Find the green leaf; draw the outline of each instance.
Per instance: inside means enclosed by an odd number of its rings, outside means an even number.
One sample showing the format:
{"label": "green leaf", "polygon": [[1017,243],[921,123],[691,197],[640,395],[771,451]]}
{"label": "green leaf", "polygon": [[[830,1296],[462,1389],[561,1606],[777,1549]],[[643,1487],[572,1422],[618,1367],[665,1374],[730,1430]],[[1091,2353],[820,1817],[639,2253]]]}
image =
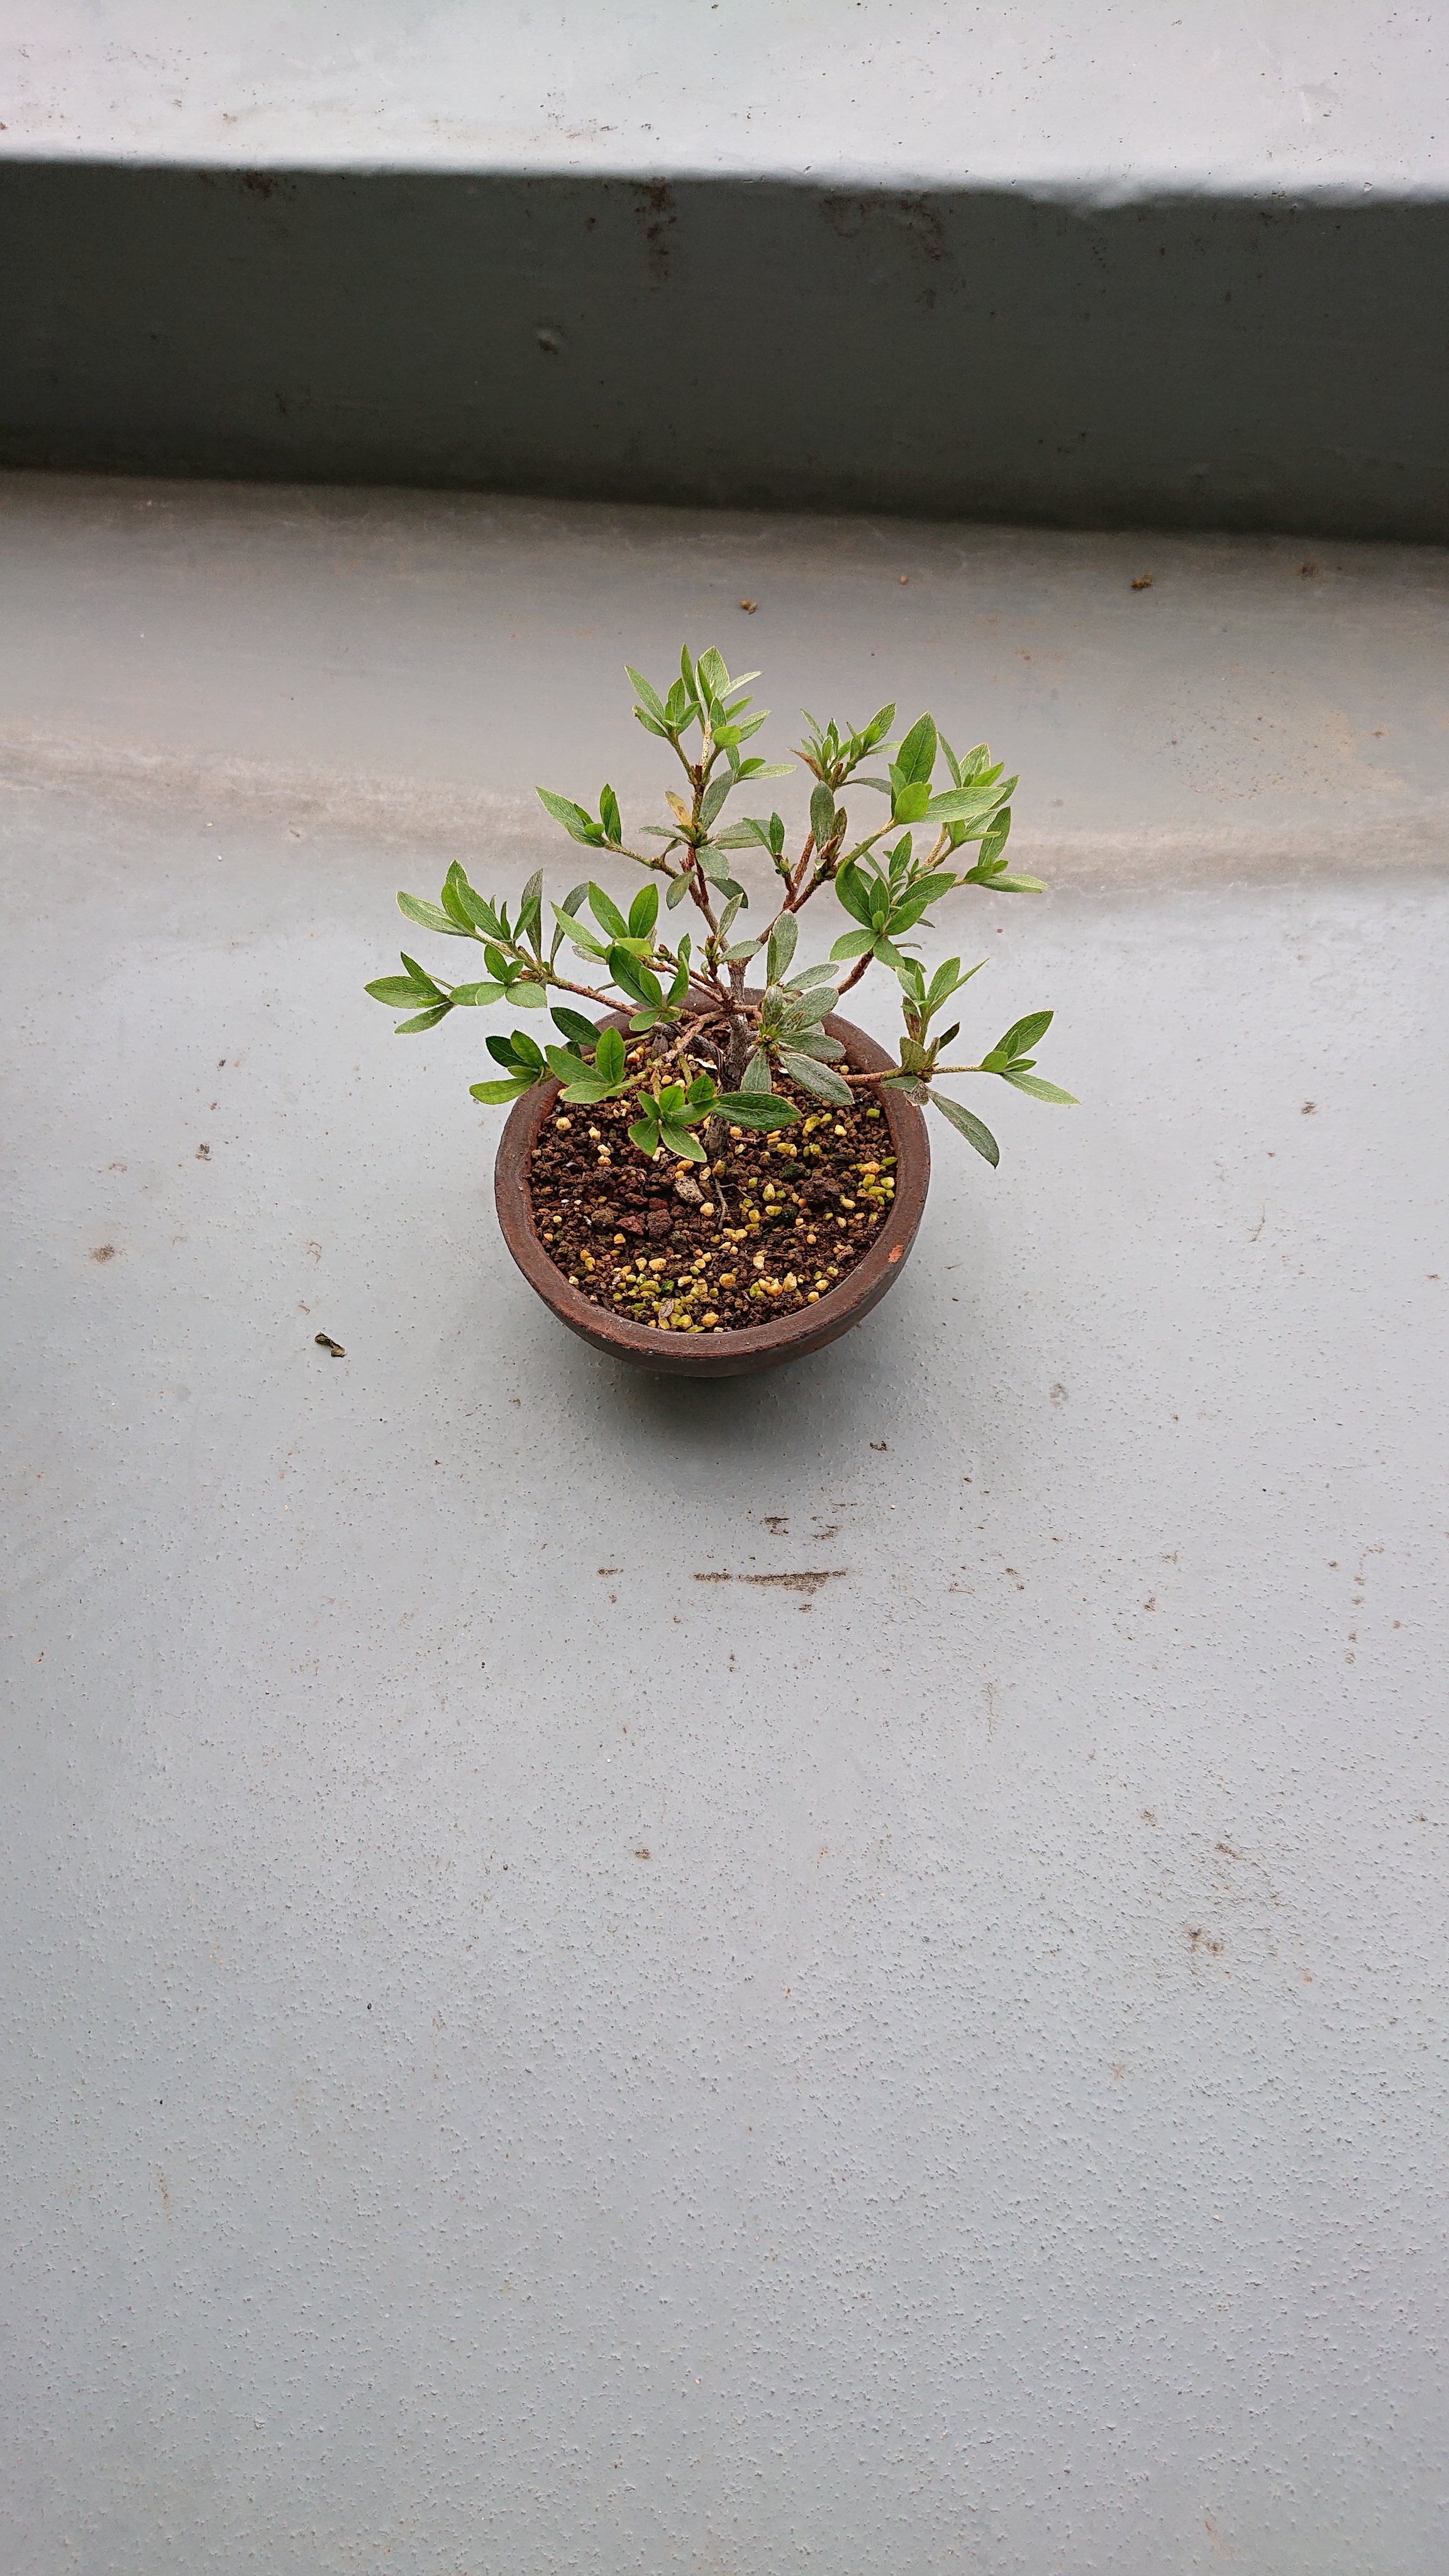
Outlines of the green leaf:
{"label": "green leaf", "polygon": [[656,976],[633,956],[627,948],[617,942],[609,949],[608,958],[610,972],[615,982],[637,1003],[659,1007],[663,1000],[662,988]]}
{"label": "green leaf", "polygon": [[989,881],[994,892],[1046,891],[1046,882],[1030,876],[1010,874],[993,876]]}
{"label": "green leaf", "polygon": [[546,1004],[547,998],[546,988],[534,982],[523,980],[512,983],[507,989],[507,999],[517,1007],[542,1008]]}
{"label": "green leaf", "polygon": [[837,897],[849,914],[863,926],[872,926],[874,915],[877,880],[868,877],[854,861],[847,861],[837,872],[833,880]]}
{"label": "green leaf", "polygon": [[780,915],[770,929],[767,946],[767,980],[772,985],[781,983],[794,955],[798,938],[798,922],[795,915],[787,912]]}
{"label": "green leaf", "polygon": [[729,776],[712,781],[702,797],[700,811],[700,824],[707,831],[726,802],[734,782]]}
{"label": "green leaf", "polygon": [[783,1035],[792,1048],[819,1061],[835,1062],[843,1058],[846,1051],[840,1042],[814,1029],[799,1029],[791,1027]]}
{"label": "green leaf", "polygon": [[661,1127],[661,1140],[668,1151],[680,1158],[701,1162],[707,1161],[705,1148],[697,1137],[688,1129],[666,1120]]}
{"label": "green leaf", "polygon": [[1028,1015],[1016,1022],[998,1042],[993,1054],[1010,1058],[1029,1055],[1051,1024],[1054,1014],[1049,1010]]}
{"label": "green leaf", "polygon": [[931,716],[926,713],[912,726],[900,745],[894,769],[898,782],[904,784],[929,782],[935,766],[938,746],[937,728]]}
{"label": "green leaf", "polygon": [[741,780],[754,777],[765,778],[791,776],[795,770],[795,763],[768,764],[755,758],[742,763],[738,775]]}
{"label": "green leaf", "polygon": [[627,935],[636,939],[650,939],[660,910],[658,888],[652,883],[646,883],[636,894],[631,905],[627,925]]}
{"label": "green leaf", "polygon": [[628,923],[622,911],[606,891],[591,882],[588,891],[588,899],[591,911],[611,941],[624,939],[630,935]]}
{"label": "green leaf", "polygon": [[441,891],[440,899],[442,906],[453,920],[471,933],[474,920],[462,901],[461,882],[464,873],[456,861],[450,868]]}
{"label": "green leaf", "polygon": [[484,981],[458,985],[452,989],[451,1000],[457,1005],[469,1007],[487,1007],[504,997],[505,987],[497,982]]}
{"label": "green leaf", "polygon": [[994,866],[1004,848],[1011,830],[1012,814],[1009,804],[995,815],[982,837],[977,862],[978,867],[985,869]]}
{"label": "green leaf", "polygon": [[[833,988],[835,981],[831,963],[815,963],[788,979],[787,989],[793,992],[802,992],[809,988],[828,984]],[[834,999],[833,989],[829,998]]]}
{"label": "green leaf", "polygon": [[581,1013],[566,1006],[555,1006],[550,1013],[554,1023],[566,1039],[582,1047],[592,1048],[598,1035],[597,1026]]}
{"label": "green leaf", "polygon": [[824,848],[832,838],[835,829],[836,811],[832,789],[821,781],[813,789],[810,800],[810,825],[818,848]]}
{"label": "green leaf", "polygon": [[500,926],[494,906],[476,892],[459,866],[450,871],[450,878],[461,912],[472,923],[491,937],[499,936]]}
{"label": "green leaf", "polygon": [[709,1111],[716,1097],[716,1087],[712,1077],[706,1072],[701,1072],[692,1080],[685,1095],[687,1104],[693,1110]]}
{"label": "green leaf", "polygon": [[620,810],[615,792],[607,782],[602,789],[600,800],[600,817],[606,838],[612,846],[619,846],[622,836]]}
{"label": "green leaf", "polygon": [[772,1089],[768,1056],[763,1047],[757,1047],[749,1058],[742,1080],[742,1087],[745,1092],[764,1095],[770,1093]]}
{"label": "green leaf", "polygon": [[603,827],[593,820],[584,809],[572,800],[538,787],[535,792],[547,812],[567,829],[570,835],[577,841],[596,846],[604,845]]}
{"label": "green leaf", "polygon": [[715,1104],[715,1112],[731,1124],[762,1131],[783,1127],[797,1122],[800,1114],[794,1105],[777,1095],[757,1090],[746,1090],[741,1092],[720,1094]]}
{"label": "green leaf", "polygon": [[918,876],[909,886],[899,903],[893,906],[890,916],[890,927],[893,933],[899,934],[915,926],[931,903],[954,888],[955,876],[946,872]]}
{"label": "green leaf", "polygon": [[534,1086],[534,1076],[524,1075],[515,1078],[477,1083],[470,1086],[470,1095],[482,1103],[495,1104],[515,1100]]}
{"label": "green leaf", "polygon": [[1034,1075],[1008,1067],[1003,1069],[1001,1077],[1018,1089],[1037,1099],[1060,1105],[1081,1105],[1076,1097],[1065,1090]]}
{"label": "green leaf", "polygon": [[545,1056],[553,1072],[560,1081],[567,1082],[583,1076],[588,1072],[581,1059],[574,1051],[549,1044],[545,1049]]}
{"label": "green leaf", "polygon": [[626,664],[626,673],[642,706],[657,720],[662,724],[665,714],[664,705],[657,692],[641,674]]}
{"label": "green leaf", "polygon": [[428,928],[456,937],[472,937],[471,931],[464,930],[440,907],[399,891],[397,898],[398,907],[406,917]]}
{"label": "green leaf", "polygon": [[595,1051],[595,1070],[608,1084],[613,1085],[623,1080],[626,1069],[626,1051],[622,1035],[617,1029],[605,1028],[598,1033]]}
{"label": "green leaf", "polygon": [[875,942],[875,933],[868,928],[845,934],[833,944],[830,954],[831,962],[838,963],[857,958],[873,949]]}
{"label": "green leaf", "polygon": [[710,647],[699,658],[696,668],[698,677],[714,700],[722,700],[730,690],[731,684],[726,664],[717,647]]}
{"label": "green leaf", "polygon": [[994,1167],[999,1164],[999,1148],[992,1134],[979,1119],[957,1102],[931,1089],[928,1095],[933,1104],[982,1156]]}
{"label": "green leaf", "polygon": [[928,814],[931,802],[928,784],[923,782],[901,784],[896,790],[893,801],[893,819],[902,823],[913,823]]}
{"label": "green leaf", "polygon": [[417,982],[410,976],[393,975],[375,980],[364,988],[367,994],[390,1008],[408,1007],[437,997],[437,988],[429,981],[425,984]]}
{"label": "green leaf", "polygon": [[561,1096],[568,1102],[583,1105],[595,1105],[612,1096],[612,1087],[600,1081],[593,1074],[585,1073],[566,1085]]}
{"label": "green leaf", "polygon": [[547,1068],[542,1048],[522,1031],[514,1031],[503,1035],[489,1035],[485,1043],[495,1060],[517,1071],[527,1070],[531,1076],[541,1076]]}
{"label": "green leaf", "polygon": [[1019,780],[1014,777],[1004,785],[953,787],[931,797],[922,811],[929,821],[981,821],[1007,802]]}
{"label": "green leaf", "polygon": [[394,1034],[418,1032],[436,1025],[451,1010],[451,1001],[444,1001],[407,1020],[398,1023]]}
{"label": "green leaf", "polygon": [[644,1115],[631,1124],[628,1131],[630,1139],[645,1155],[652,1155],[659,1145],[659,1133],[657,1124],[651,1117]]}
{"label": "green leaf", "polygon": [[666,896],[667,906],[671,909],[675,908],[686,899],[689,893],[692,879],[692,871],[686,870],[672,878],[669,884]]}
{"label": "green leaf", "polygon": [[781,1068],[790,1078],[816,1096],[835,1105],[849,1106],[853,1097],[850,1086],[827,1066],[796,1050],[782,1049],[780,1055]]}

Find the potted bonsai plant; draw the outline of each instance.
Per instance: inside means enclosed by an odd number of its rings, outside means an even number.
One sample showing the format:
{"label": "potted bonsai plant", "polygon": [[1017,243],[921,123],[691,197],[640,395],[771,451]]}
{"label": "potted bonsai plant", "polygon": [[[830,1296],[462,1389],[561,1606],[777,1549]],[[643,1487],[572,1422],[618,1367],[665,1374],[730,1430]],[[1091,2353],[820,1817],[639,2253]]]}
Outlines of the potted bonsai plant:
{"label": "potted bonsai plant", "polygon": [[[422,1032],[458,1009],[504,1008],[539,1019],[486,1037],[497,1073],[471,1086],[475,1100],[512,1105],[495,1166],[499,1217],[512,1255],[561,1320],[599,1347],[673,1374],[726,1375],[774,1364],[819,1346],[861,1318],[897,1276],[923,1208],[930,1168],[924,1109],[931,1106],[993,1167],[999,1150],[987,1126],[939,1083],[960,1074],[994,1077],[1039,1099],[1071,1105],[1072,1095],[1037,1075],[1034,1051],[1054,1015],[1044,1009],[1019,1019],[977,1061],[948,1061],[960,1024],[939,1025],[978,968],[951,957],[929,974],[914,952],[931,904],[964,884],[1004,893],[1041,890],[1038,879],[1011,873],[1005,856],[1015,781],[982,743],[958,758],[928,713],[892,742],[893,705],[855,732],[811,719],[796,756],[813,781],[804,844],[792,853],[781,816],[726,815],[736,792],[794,772],[745,752],[766,719],[715,649],[689,657],[663,696],[631,667],[635,718],[680,765],[663,821],[626,840],[617,796],[606,783],[596,813],[549,789],[539,799],[573,841],[648,872],[627,908],[589,878],[546,909],[542,872],[530,878],[514,906],[479,893],[454,863],[435,903],[399,893],[403,915],[430,931],[482,944],[484,978],[449,985],[404,952],[401,972],[367,985],[371,997],[405,1013],[398,1033]],[[893,1058],[839,1013],[838,1005],[872,967],[884,970],[899,992],[903,1025]],[[842,916],[826,959],[800,962],[800,916],[827,887]],[[750,892],[735,872],[749,852],[773,875],[769,920],[750,928]],[[844,798],[861,787],[885,797],[887,819],[853,832]]]}

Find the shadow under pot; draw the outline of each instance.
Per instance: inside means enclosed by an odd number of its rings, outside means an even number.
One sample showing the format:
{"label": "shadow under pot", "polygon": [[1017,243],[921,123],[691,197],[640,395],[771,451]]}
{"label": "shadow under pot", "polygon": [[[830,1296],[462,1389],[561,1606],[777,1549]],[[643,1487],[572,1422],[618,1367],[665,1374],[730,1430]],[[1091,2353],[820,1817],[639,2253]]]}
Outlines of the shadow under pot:
{"label": "shadow under pot", "polygon": [[[758,1372],[816,1351],[859,1323],[897,1281],[916,1235],[929,1187],[930,1155],[925,1119],[898,1089],[875,1093],[895,1157],[894,1194],[867,1248],[834,1283],[794,1311],[744,1327],[667,1329],[615,1312],[572,1284],[540,1237],[531,1184],[535,1153],[547,1124],[556,1116],[561,1085],[552,1080],[521,1097],[508,1115],[494,1165],[496,1205],[505,1243],[525,1277],[560,1321],[594,1348],[659,1374],[687,1378],[719,1378]],[[845,1049],[845,1065],[854,1072],[886,1071],[893,1061],[867,1034],[845,1018],[830,1016],[823,1026]],[[627,1033],[628,1020],[621,1015],[604,1022]]]}

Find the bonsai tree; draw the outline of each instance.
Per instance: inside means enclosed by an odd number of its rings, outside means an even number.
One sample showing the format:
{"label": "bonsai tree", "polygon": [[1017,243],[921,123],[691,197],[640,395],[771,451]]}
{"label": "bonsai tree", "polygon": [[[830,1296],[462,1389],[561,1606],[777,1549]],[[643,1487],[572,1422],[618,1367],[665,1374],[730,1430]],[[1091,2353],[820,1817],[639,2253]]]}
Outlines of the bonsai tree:
{"label": "bonsai tree", "polygon": [[[840,1114],[887,1087],[934,1108],[994,1167],[999,1149],[987,1125],[939,1084],[952,1076],[990,1076],[1043,1101],[1073,1105],[1073,1096],[1035,1073],[1035,1050],[1054,1014],[1042,1009],[1017,1020],[976,1061],[944,1062],[961,1029],[936,1025],[979,968],[950,957],[929,976],[915,953],[931,905],[961,885],[1002,894],[1041,890],[1039,879],[1010,872],[1006,855],[1015,785],[983,742],[958,758],[928,713],[892,742],[895,706],[884,706],[857,732],[810,718],[796,756],[813,781],[804,844],[792,856],[780,814],[726,816],[731,798],[794,769],[745,754],[768,714],[751,711],[750,673],[734,680],[714,647],[692,660],[687,649],[665,695],[630,667],[635,720],[672,753],[681,774],[665,795],[668,821],[639,827],[649,850],[626,840],[616,792],[604,784],[596,815],[561,793],[538,788],[541,804],[574,842],[648,872],[627,909],[588,878],[546,909],[542,871],[530,877],[513,909],[476,891],[460,864],[449,867],[437,904],[400,892],[402,914],[430,931],[482,944],[485,977],[449,985],[404,952],[401,972],[366,986],[375,1000],[406,1011],[397,1033],[423,1032],[457,1010],[505,1005],[516,1014],[549,1014],[555,1036],[518,1026],[485,1039],[499,1072],[470,1086],[477,1101],[503,1104],[556,1077],[566,1104],[609,1116],[644,1158],[725,1169],[730,1146],[752,1132],[839,1125],[808,1114],[811,1099]],[[882,1072],[853,1071],[823,1021],[874,966],[894,979],[903,1013],[896,1059]],[[845,919],[824,960],[797,962],[801,915],[828,886]],[[749,893],[732,872],[742,852],[761,853],[776,879],[771,919],[748,930]],[[886,819],[853,831],[844,798],[860,788],[885,799]],[[589,1017],[579,1004],[628,1021],[628,1036]],[[671,939],[668,914],[685,916]]]}

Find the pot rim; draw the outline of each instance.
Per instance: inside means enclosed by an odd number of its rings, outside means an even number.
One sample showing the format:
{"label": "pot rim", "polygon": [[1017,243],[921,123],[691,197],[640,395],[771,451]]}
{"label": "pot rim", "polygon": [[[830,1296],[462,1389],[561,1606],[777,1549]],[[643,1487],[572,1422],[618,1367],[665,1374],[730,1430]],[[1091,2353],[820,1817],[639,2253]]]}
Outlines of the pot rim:
{"label": "pot rim", "polygon": [[[930,1151],[925,1118],[903,1093],[890,1089],[879,1094],[896,1159],[896,1186],[889,1215],[861,1260],[814,1305],[762,1325],[675,1334],[636,1323],[592,1302],[569,1282],[538,1239],[528,1185],[532,1150],[545,1121],[551,1116],[563,1085],[552,1079],[520,1097],[505,1122],[495,1161],[495,1196],[499,1222],[507,1248],[529,1283],[563,1323],[593,1346],[663,1375],[704,1378],[727,1376],[769,1367],[818,1349],[860,1321],[894,1284],[914,1243],[930,1182]],[[841,1044],[854,1071],[884,1071],[895,1061],[855,1023],[832,1013],[822,1025]],[[619,1012],[599,1022],[628,1033],[628,1015]]]}

